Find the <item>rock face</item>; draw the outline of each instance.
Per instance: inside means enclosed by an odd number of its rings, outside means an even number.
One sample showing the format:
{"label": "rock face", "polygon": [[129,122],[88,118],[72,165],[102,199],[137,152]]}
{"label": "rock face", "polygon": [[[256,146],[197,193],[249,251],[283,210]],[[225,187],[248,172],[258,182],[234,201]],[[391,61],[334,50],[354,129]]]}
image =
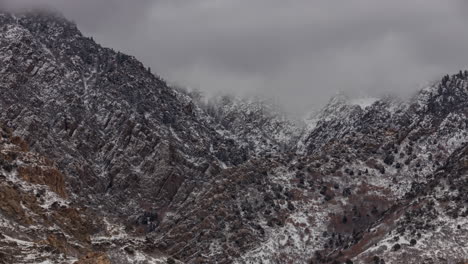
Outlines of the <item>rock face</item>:
{"label": "rock face", "polygon": [[243,99],[227,96],[212,98],[205,107],[206,111],[222,129],[226,131],[224,134],[232,137],[234,141],[250,151],[253,156],[262,157],[276,154],[280,152],[289,152],[294,150],[295,145],[303,130],[302,122],[293,120],[280,111],[278,106],[266,100],[254,99]]}
{"label": "rock face", "polygon": [[90,237],[94,230],[100,229],[100,220],[93,217],[93,213],[78,205],[72,203],[67,197],[64,175],[55,167],[52,161],[34,153],[28,151],[24,141],[18,137],[13,135],[9,130],[1,129],[0,152],[1,165],[0,202],[0,263],[38,263],[46,260],[57,261],[66,261],[68,256],[79,255],[92,250]]}
{"label": "rock face", "polygon": [[0,120],[3,124],[0,145],[0,263],[40,263],[47,260],[53,263],[417,263],[462,263],[468,259],[468,189],[468,131],[468,72],[445,77],[406,101],[390,97],[356,102],[342,95],[333,98],[306,129],[277,112],[266,102],[224,97],[205,104],[188,93],[168,86],[133,57],[102,47],[80,33],[76,26],[59,15],[38,13],[16,14],[0,13]]}
{"label": "rock face", "polygon": [[[31,143],[31,148],[46,155],[55,161],[71,177],[68,183],[72,192],[82,197],[90,195],[112,207],[112,211],[121,211],[126,215],[152,209],[148,205],[161,209],[167,207],[186,181],[195,181],[215,161],[233,165],[243,163],[247,158],[246,150],[240,149],[213,129],[209,117],[195,106],[190,99],[170,88],[162,81],[147,71],[140,62],[129,56],[101,47],[88,38],[83,37],[74,25],[60,17],[36,14],[16,17],[8,15],[1,15],[2,28],[0,39],[1,58],[4,65],[0,81],[3,87],[0,102],[2,109],[1,117],[7,126]],[[133,200],[121,199],[137,191],[141,196]]]}

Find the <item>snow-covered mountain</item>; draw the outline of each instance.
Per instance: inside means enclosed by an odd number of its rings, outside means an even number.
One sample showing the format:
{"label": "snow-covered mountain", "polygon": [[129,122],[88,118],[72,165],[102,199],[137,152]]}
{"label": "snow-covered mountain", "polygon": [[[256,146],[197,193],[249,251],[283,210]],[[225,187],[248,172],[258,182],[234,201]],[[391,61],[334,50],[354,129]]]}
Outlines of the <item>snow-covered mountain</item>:
{"label": "snow-covered mountain", "polygon": [[[290,172],[299,179],[299,186],[311,186],[312,190],[319,191],[320,196],[304,201],[292,202],[299,215],[295,223],[282,231],[266,244],[274,255],[290,251],[282,261],[293,261],[295,252],[314,251],[313,263],[343,262],[352,263],[406,263],[410,262],[457,263],[466,259],[466,230],[467,202],[462,193],[466,187],[467,173],[459,166],[456,174],[451,167],[464,162],[466,158],[467,137],[468,91],[467,73],[460,73],[449,77],[444,77],[442,81],[423,90],[409,100],[404,101],[389,97],[376,101],[363,107],[341,95],[332,99],[326,107],[316,115],[314,122],[298,143],[300,151],[295,166]],[[297,230],[297,226],[317,231],[314,236],[298,239],[294,235],[306,233]],[[267,248],[263,247],[251,256],[254,262],[264,258]],[[288,238],[281,244],[276,242],[281,237]],[[303,219],[314,212],[305,225]],[[310,195],[310,189],[299,196]],[[450,210],[456,210],[455,215],[451,215]]]}
{"label": "snow-covered mountain", "polygon": [[303,129],[303,123],[299,120],[294,120],[288,116],[277,106],[270,102],[256,98],[242,98],[225,96],[211,98],[205,107],[207,112],[223,130],[228,131],[224,134],[230,133],[235,141],[242,146],[252,151],[257,156],[273,155],[282,152],[292,151]]}
{"label": "snow-covered mountain", "polygon": [[81,34],[75,25],[59,15],[44,13],[0,14],[0,119],[3,131],[0,151],[3,161],[0,179],[0,263],[124,263],[462,263],[468,259],[468,177],[467,122],[468,108],[468,72],[445,77],[407,101],[391,97],[353,100],[339,94],[307,121],[307,126],[291,119],[266,101],[223,96],[203,103],[186,92],[172,88],[133,57],[103,47]]}

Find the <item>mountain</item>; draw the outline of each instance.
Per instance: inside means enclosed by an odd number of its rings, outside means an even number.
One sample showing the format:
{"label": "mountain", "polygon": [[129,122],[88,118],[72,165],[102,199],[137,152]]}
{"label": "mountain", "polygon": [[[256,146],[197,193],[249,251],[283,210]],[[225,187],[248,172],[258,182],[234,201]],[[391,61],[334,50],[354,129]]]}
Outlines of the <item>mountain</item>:
{"label": "mountain", "polygon": [[[379,100],[365,107],[354,104],[345,98],[333,98],[321,113],[313,129],[304,135],[300,143],[310,157],[319,158],[320,174],[327,176],[330,186],[335,182],[339,188],[328,194],[330,187],[322,189],[332,202],[339,191],[337,203],[343,203],[340,214],[332,212],[332,218],[336,218],[329,244],[329,248],[318,254],[316,259],[334,258],[344,262],[348,257],[358,263],[381,263],[376,259],[383,259],[391,263],[407,263],[411,261],[431,263],[455,263],[466,259],[466,229],[462,228],[467,216],[467,202],[453,185],[453,181],[464,182],[467,178],[460,168],[457,177],[447,170],[448,164],[460,164],[466,157],[467,135],[468,93],[467,72],[445,78],[440,82],[423,90],[406,102],[390,97]],[[455,206],[458,216],[451,215],[447,201],[458,199]],[[448,178],[448,182],[436,179],[441,177]],[[453,236],[440,235],[454,231]],[[461,239],[451,239],[456,236]],[[433,253],[442,248],[438,253]]]}
{"label": "mountain", "polygon": [[133,57],[99,45],[93,39],[83,36],[74,24],[57,14],[35,12],[15,14],[0,12],[0,119],[2,126],[0,150],[2,162],[0,193],[0,263],[409,263],[462,263],[467,260],[468,222],[467,176],[468,162],[468,71],[446,77],[407,100],[393,98],[355,100],[339,95],[331,99],[327,106],[313,115],[306,126],[283,114],[278,108],[266,101],[223,96],[204,102],[189,92],[173,88]]}
{"label": "mountain", "polygon": [[[100,196],[98,204],[110,202],[109,206],[122,202],[122,196],[138,188],[141,196],[136,200],[118,204],[112,210],[135,213],[150,209],[143,209],[150,200],[160,200],[158,207],[167,207],[171,201],[164,198],[176,195],[177,189],[185,180],[194,181],[210,167],[212,162],[234,165],[244,162],[247,158],[245,150],[239,149],[213,128],[208,117],[193,104],[190,99],[170,88],[161,80],[153,75],[135,58],[101,47],[88,38],[83,37],[74,25],[62,18],[42,15],[31,15],[15,17],[4,15],[1,20],[4,30],[1,37],[2,60],[8,66],[2,74],[3,95],[0,104],[3,110],[1,116],[5,123],[28,141],[33,149],[46,155],[57,162],[59,167],[70,176],[69,185],[78,196]],[[160,189],[154,188],[148,189],[149,186],[162,186],[167,181],[171,183]]]}
{"label": "mountain", "polygon": [[245,148],[250,150],[256,156],[261,157],[267,155],[271,155],[283,152],[293,151],[296,143],[303,130],[303,124],[300,120],[295,120],[285,114],[280,107],[269,101],[256,98],[239,98],[227,96],[210,98],[209,103],[205,106],[207,113],[211,115],[215,121],[224,130],[231,134],[236,142]]}

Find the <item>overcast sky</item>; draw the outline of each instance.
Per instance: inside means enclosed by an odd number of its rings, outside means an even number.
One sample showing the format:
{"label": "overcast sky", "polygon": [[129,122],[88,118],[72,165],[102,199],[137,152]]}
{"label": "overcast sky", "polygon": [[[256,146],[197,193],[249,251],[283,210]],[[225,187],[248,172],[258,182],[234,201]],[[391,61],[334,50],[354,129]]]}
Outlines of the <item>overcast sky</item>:
{"label": "overcast sky", "polygon": [[467,68],[468,60],[468,1],[460,0],[216,0],[0,0],[10,4],[29,6],[33,3],[46,4],[59,10],[75,21],[85,34],[93,36],[100,43],[136,56],[166,80],[203,91],[208,94],[229,92],[236,94],[258,94],[275,98],[289,110],[301,112],[324,104],[338,90],[360,95],[376,95],[387,93],[406,95],[435,80],[440,76]]}

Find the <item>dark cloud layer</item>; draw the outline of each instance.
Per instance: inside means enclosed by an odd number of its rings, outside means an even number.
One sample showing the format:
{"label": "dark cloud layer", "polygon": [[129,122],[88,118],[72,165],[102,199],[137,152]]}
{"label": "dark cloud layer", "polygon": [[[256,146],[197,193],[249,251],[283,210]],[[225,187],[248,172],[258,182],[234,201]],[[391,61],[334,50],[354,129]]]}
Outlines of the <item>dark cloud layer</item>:
{"label": "dark cloud layer", "polygon": [[468,63],[468,53],[464,51],[468,44],[467,17],[468,5],[464,0],[400,0],[386,1],[364,0],[290,0],[95,0],[6,0],[6,4],[17,6],[46,5],[59,10],[77,22],[86,34],[95,36],[98,41],[136,56],[164,78],[192,88],[197,88],[207,93],[228,92],[240,94],[258,94],[273,97],[292,111],[300,111],[323,104],[328,97],[340,90],[362,95],[378,95],[384,93],[395,93],[407,95],[444,74],[464,69]]}

